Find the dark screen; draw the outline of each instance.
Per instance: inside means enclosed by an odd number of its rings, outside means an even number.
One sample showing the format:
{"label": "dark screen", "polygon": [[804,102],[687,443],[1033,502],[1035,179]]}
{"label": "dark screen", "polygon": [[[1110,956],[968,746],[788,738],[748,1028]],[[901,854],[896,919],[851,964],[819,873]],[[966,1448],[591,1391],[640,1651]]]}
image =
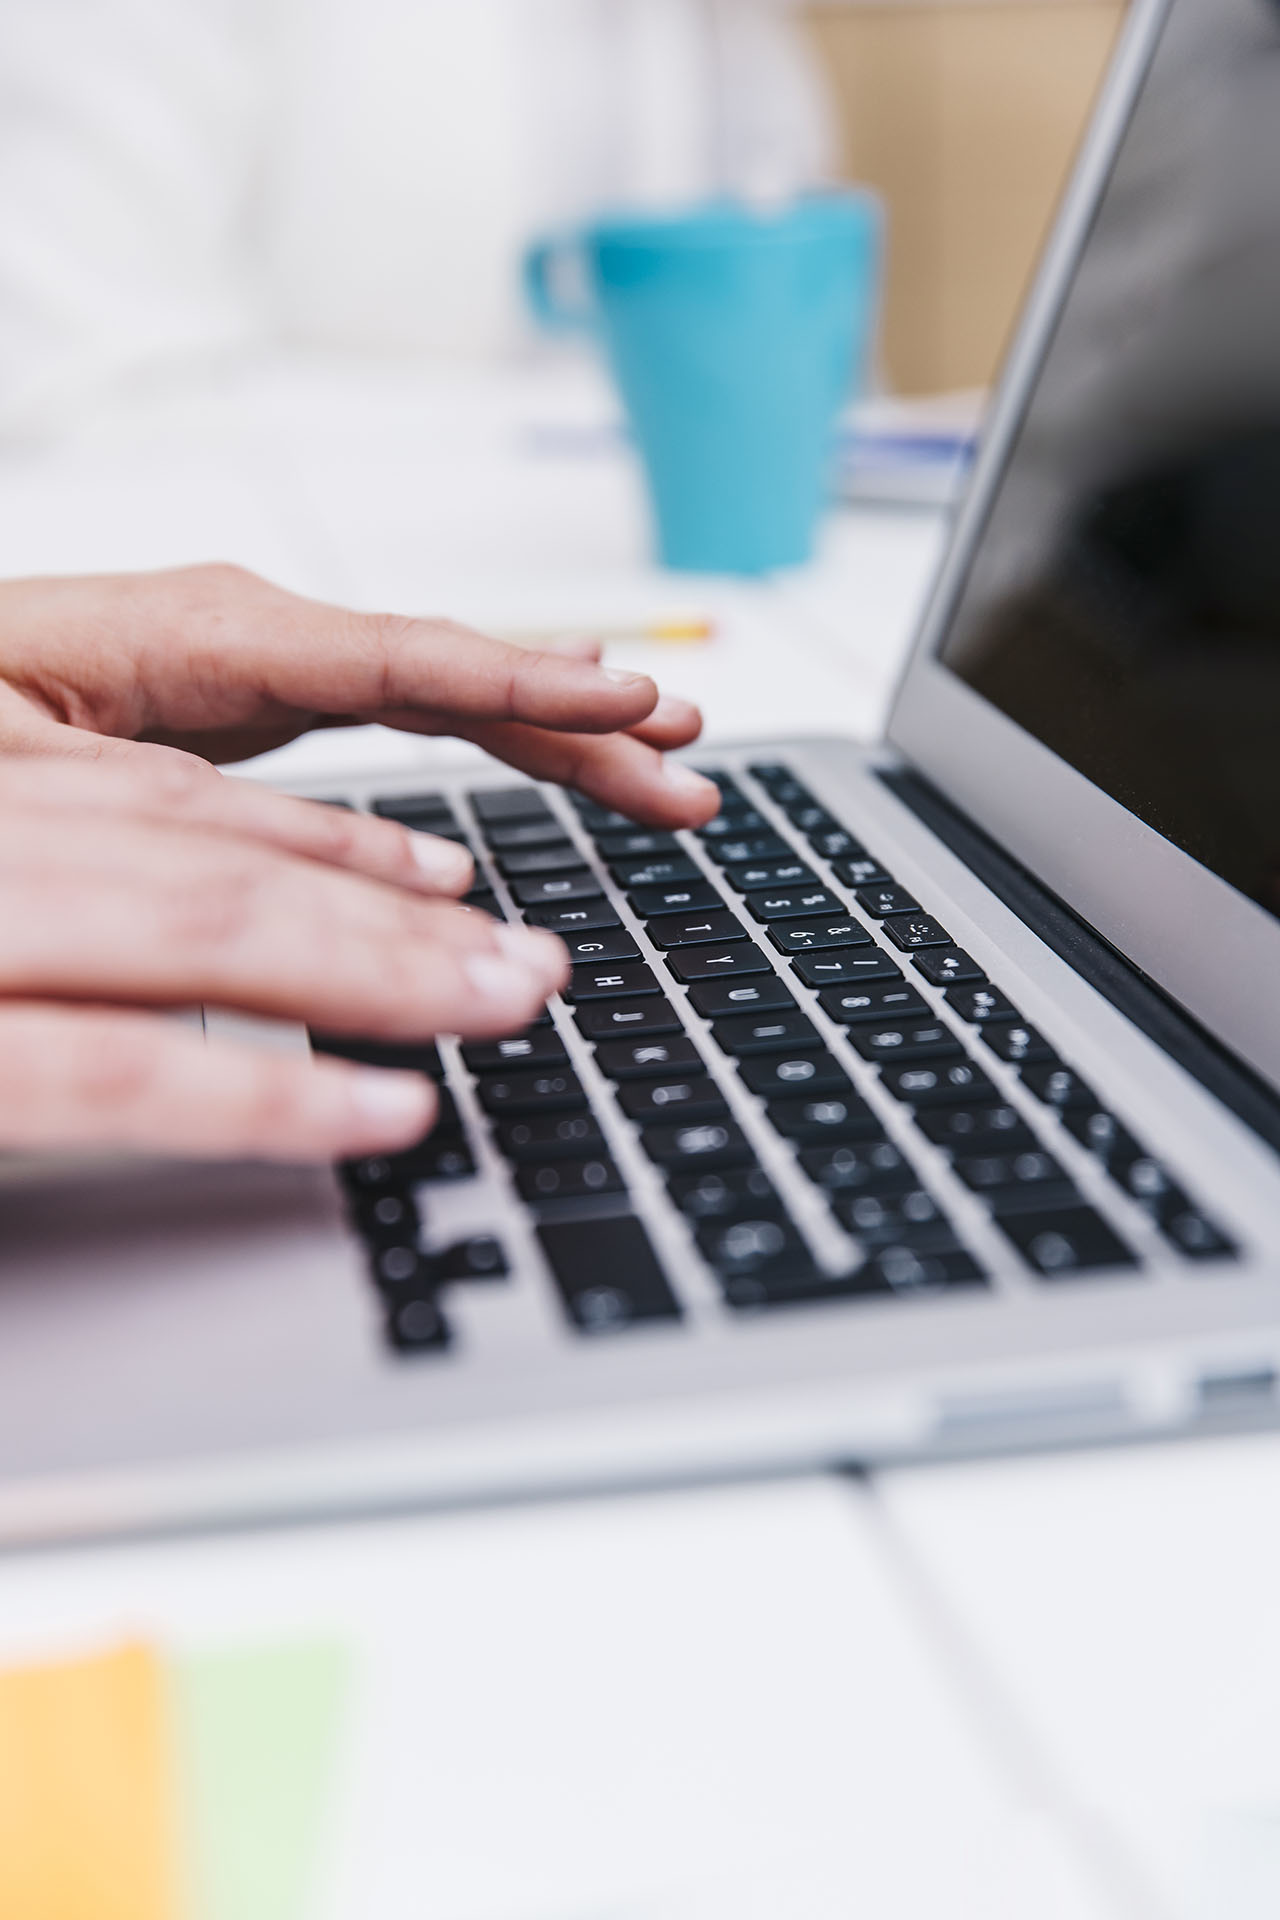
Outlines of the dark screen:
{"label": "dark screen", "polygon": [[1275,0],[1174,0],[947,632],[942,658],[955,673],[1136,815],[1274,913],[1280,915],[1280,7]]}

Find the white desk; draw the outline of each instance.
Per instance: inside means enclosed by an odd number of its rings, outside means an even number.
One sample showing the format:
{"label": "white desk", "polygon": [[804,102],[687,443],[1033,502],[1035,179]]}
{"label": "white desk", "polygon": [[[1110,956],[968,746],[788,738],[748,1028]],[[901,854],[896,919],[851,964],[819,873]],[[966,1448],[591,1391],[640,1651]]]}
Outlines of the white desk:
{"label": "white desk", "polygon": [[[337,1920],[793,1920],[1196,1920],[1280,1913],[1280,1550],[1280,1440],[899,1473],[873,1486],[809,1479],[763,1486],[14,1558],[0,1577],[0,1657],[67,1648],[139,1628],[185,1644],[337,1630],[356,1647],[360,1675],[346,1792],[319,1914]],[[762,585],[670,580],[645,563],[634,481],[624,461],[599,443],[608,397],[578,374],[402,377],[279,366],[98,424],[73,447],[0,461],[0,573],[132,567],[229,557],[315,595],[448,613],[501,628],[628,622],[685,607],[715,615],[720,637],[706,649],[627,648],[618,655],[702,702],[713,734],[876,730],[941,536],[927,516],[865,513],[836,521],[812,573]],[[455,751],[361,734],[287,749],[296,768]],[[579,451],[546,450],[571,426]],[[1196,1875],[1209,1871],[1212,1893],[1197,1905]]]}

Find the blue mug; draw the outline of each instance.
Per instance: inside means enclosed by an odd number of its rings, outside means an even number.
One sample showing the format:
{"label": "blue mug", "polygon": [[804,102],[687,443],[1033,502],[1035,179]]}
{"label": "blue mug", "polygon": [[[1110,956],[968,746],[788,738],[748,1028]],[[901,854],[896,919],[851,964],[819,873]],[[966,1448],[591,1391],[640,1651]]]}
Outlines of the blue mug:
{"label": "blue mug", "polygon": [[[530,250],[525,263],[526,291],[535,316],[550,330],[586,329],[603,339],[646,468],[663,562],[676,569],[756,574],[807,560],[828,487],[833,431],[838,413],[862,385],[876,318],[882,226],[878,202],[866,192],[831,192],[807,196],[771,212],[726,202],[672,216],[607,218],[574,235],[548,239]],[[566,295],[567,267],[574,267],[580,298]]]}

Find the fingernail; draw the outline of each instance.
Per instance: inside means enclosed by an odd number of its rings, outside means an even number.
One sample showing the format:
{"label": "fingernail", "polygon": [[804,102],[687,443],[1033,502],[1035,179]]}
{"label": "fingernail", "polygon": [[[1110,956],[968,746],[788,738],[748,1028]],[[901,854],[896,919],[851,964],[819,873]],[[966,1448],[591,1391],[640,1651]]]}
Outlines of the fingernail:
{"label": "fingernail", "polygon": [[418,1075],[377,1070],[369,1070],[352,1074],[350,1081],[352,1101],[361,1114],[370,1121],[394,1129],[403,1127],[406,1131],[415,1127],[425,1130],[434,1109],[434,1097],[428,1082]]}
{"label": "fingernail", "polygon": [[682,796],[703,801],[712,796],[718,797],[718,791],[714,783],[682,763],[668,760],[664,765],[664,776],[667,786]]}
{"label": "fingernail", "polygon": [[558,976],[564,961],[564,945],[552,934],[544,930],[501,925],[494,929],[495,941],[508,960],[535,974],[539,980]]}
{"label": "fingernail", "polygon": [[602,677],[619,688],[630,688],[643,684],[648,681],[649,676],[611,668],[603,668],[599,670]]}
{"label": "fingernail", "polygon": [[426,877],[443,886],[454,886],[469,880],[473,871],[473,863],[469,853],[454,842],[425,833],[411,832],[410,839],[414,861]]}
{"label": "fingernail", "polygon": [[663,694],[659,699],[654,709],[648,717],[648,725],[656,722],[661,725],[672,726],[685,726],[698,717],[697,709],[689,702],[676,696]]}

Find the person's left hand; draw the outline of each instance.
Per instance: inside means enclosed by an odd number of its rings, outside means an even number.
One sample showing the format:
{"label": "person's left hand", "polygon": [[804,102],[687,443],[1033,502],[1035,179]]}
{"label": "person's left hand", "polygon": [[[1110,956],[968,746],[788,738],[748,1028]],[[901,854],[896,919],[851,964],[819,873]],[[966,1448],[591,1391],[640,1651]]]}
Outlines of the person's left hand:
{"label": "person's left hand", "polygon": [[638,821],[662,827],[698,826],[715,814],[719,798],[715,785],[662,755],[697,738],[702,718],[689,702],[662,698],[648,676],[614,673],[600,667],[591,650],[531,652],[441,621],[346,611],[299,598],[235,567],[207,566],[153,574],[0,583],[0,752],[144,755],[174,747],[216,762],[253,756],[314,728],[378,722],[409,731],[465,737],[536,778],[573,786]]}

